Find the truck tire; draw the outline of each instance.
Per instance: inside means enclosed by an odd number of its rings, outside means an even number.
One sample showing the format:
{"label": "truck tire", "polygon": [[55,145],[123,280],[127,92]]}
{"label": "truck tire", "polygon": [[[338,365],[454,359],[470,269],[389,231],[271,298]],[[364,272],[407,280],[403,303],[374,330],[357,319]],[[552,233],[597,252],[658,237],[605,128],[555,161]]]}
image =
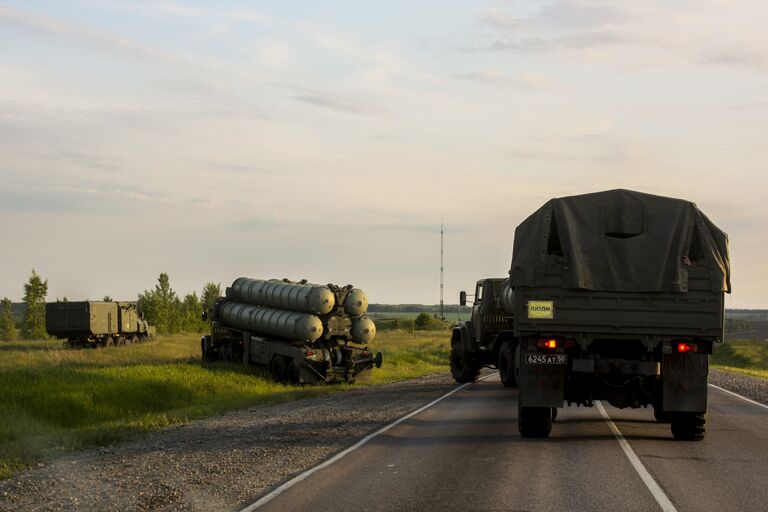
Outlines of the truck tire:
{"label": "truck tire", "polygon": [[653,406],[654,412],[654,416],[655,420],[659,423],[670,423],[671,419],[671,415],[670,412],[663,410],[662,406],[654,404]]}
{"label": "truck tire", "polygon": [[704,439],[706,430],[706,423],[707,417],[706,413],[674,412],[671,415],[671,430],[675,439],[679,440],[700,441]]}
{"label": "truck tire", "polygon": [[465,352],[462,345],[461,340],[456,340],[459,342],[453,342],[450,357],[450,367],[453,378],[459,383],[466,383],[476,381],[480,373],[480,368]]}
{"label": "truck tire", "polygon": [[520,406],[518,400],[518,429],[522,437],[537,438],[545,438],[550,435],[552,427],[552,409],[548,407],[526,407]]}
{"label": "truck tire", "polygon": [[504,342],[499,349],[499,355],[498,368],[501,381],[504,386],[512,388],[517,387],[517,381],[515,373],[515,356],[512,342]]}

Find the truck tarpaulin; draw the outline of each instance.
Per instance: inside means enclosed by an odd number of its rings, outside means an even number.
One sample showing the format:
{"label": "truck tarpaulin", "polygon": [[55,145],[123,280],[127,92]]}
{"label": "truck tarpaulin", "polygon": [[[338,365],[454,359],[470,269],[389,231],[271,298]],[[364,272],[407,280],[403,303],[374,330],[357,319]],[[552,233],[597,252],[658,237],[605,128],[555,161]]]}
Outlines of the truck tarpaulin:
{"label": "truck tarpaulin", "polygon": [[692,202],[620,189],[568,197],[551,199],[516,228],[510,279],[512,286],[540,286],[547,266],[559,260],[563,263],[562,287],[601,291],[666,292],[688,292],[688,269],[692,266],[703,266],[709,270],[713,291],[730,292],[730,274],[727,235],[711,222]]}

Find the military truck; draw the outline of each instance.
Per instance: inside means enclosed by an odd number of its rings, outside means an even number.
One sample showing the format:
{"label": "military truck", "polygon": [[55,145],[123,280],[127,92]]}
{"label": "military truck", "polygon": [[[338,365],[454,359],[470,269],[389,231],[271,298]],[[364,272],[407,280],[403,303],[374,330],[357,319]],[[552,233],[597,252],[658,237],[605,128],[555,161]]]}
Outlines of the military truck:
{"label": "military truck", "polygon": [[[723,341],[724,293],[731,293],[728,237],[691,202],[625,190],[615,190],[549,200],[516,228],[510,276],[477,281],[471,320],[457,324],[451,339],[451,371],[458,382],[474,381],[482,367],[498,367],[503,384],[518,387],[518,430],[525,437],[548,437],[559,407],[568,404],[591,406],[595,400],[605,400],[619,408],[652,406],[657,421],[670,423],[674,439],[703,440],[706,428],[708,359],[714,344]],[[466,303],[466,292],[461,292],[460,303]]]}
{"label": "military truck", "polygon": [[375,323],[365,316],[369,302],[364,292],[351,286],[321,285],[277,279],[265,280],[242,277],[235,280],[226,290],[226,296],[216,301],[212,311],[204,313],[204,319],[211,320],[211,334],[201,337],[202,361],[220,360],[265,366],[276,381],[293,384],[352,382],[370,379],[373,366],[380,367],[382,363],[382,353],[375,354],[366,346],[374,339],[376,331]]}
{"label": "military truck", "polygon": [[119,345],[127,345],[146,341],[155,337],[155,328],[146,322],[139,311],[136,302],[124,301],[109,302],[101,301],[81,301],[79,302],[51,302],[46,304],[46,330],[49,335],[64,339],[67,346],[71,348],[96,347],[105,347]]}

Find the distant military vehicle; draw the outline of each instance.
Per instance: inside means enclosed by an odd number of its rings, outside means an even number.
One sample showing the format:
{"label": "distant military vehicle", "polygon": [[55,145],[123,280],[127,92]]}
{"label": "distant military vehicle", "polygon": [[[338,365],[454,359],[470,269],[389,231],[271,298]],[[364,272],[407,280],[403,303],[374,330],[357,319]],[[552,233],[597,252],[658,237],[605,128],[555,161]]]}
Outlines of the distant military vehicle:
{"label": "distant military vehicle", "polygon": [[102,347],[132,344],[154,339],[156,329],[145,321],[139,311],[136,302],[122,301],[113,302],[95,301],[82,301],[78,302],[52,302],[46,304],[46,329],[49,335],[64,339],[70,348],[87,347]]}
{"label": "distant military vehicle", "polygon": [[373,366],[381,367],[382,353],[375,354],[365,346],[374,339],[376,331],[375,323],[365,316],[369,302],[364,292],[351,286],[321,285],[285,280],[263,280],[240,277],[226,291],[226,296],[218,300],[211,311],[204,314],[211,322],[211,333],[200,340],[203,361],[222,360],[267,366],[275,381],[292,383],[349,382],[369,378]]}
{"label": "distant military vehicle", "polygon": [[[467,382],[476,379],[482,367],[497,367],[505,386],[519,386],[518,430],[525,437],[548,437],[557,411],[564,403],[591,406],[594,400],[605,400],[618,408],[652,406],[657,421],[670,423],[675,439],[703,440],[706,427],[708,359],[714,344],[723,340],[724,292],[731,293],[727,235],[719,229],[691,202],[624,190],[616,190],[550,200],[516,228],[510,277],[484,279],[477,282],[471,320],[458,323],[452,334],[451,369],[456,381]],[[466,304],[466,293],[461,291],[460,304]]]}

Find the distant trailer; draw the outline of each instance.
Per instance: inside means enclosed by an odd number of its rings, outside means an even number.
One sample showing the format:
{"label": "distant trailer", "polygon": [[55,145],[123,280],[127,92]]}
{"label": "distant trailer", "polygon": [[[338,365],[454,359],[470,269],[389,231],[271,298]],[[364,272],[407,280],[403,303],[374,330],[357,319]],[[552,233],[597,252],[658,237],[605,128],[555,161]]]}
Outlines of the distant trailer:
{"label": "distant trailer", "polygon": [[65,342],[70,348],[93,347],[103,347],[139,343],[155,338],[155,328],[147,323],[139,312],[136,302],[124,301],[111,302],[95,301],[82,301],[80,302],[54,302],[46,304],[46,329],[49,335],[66,340]]}

